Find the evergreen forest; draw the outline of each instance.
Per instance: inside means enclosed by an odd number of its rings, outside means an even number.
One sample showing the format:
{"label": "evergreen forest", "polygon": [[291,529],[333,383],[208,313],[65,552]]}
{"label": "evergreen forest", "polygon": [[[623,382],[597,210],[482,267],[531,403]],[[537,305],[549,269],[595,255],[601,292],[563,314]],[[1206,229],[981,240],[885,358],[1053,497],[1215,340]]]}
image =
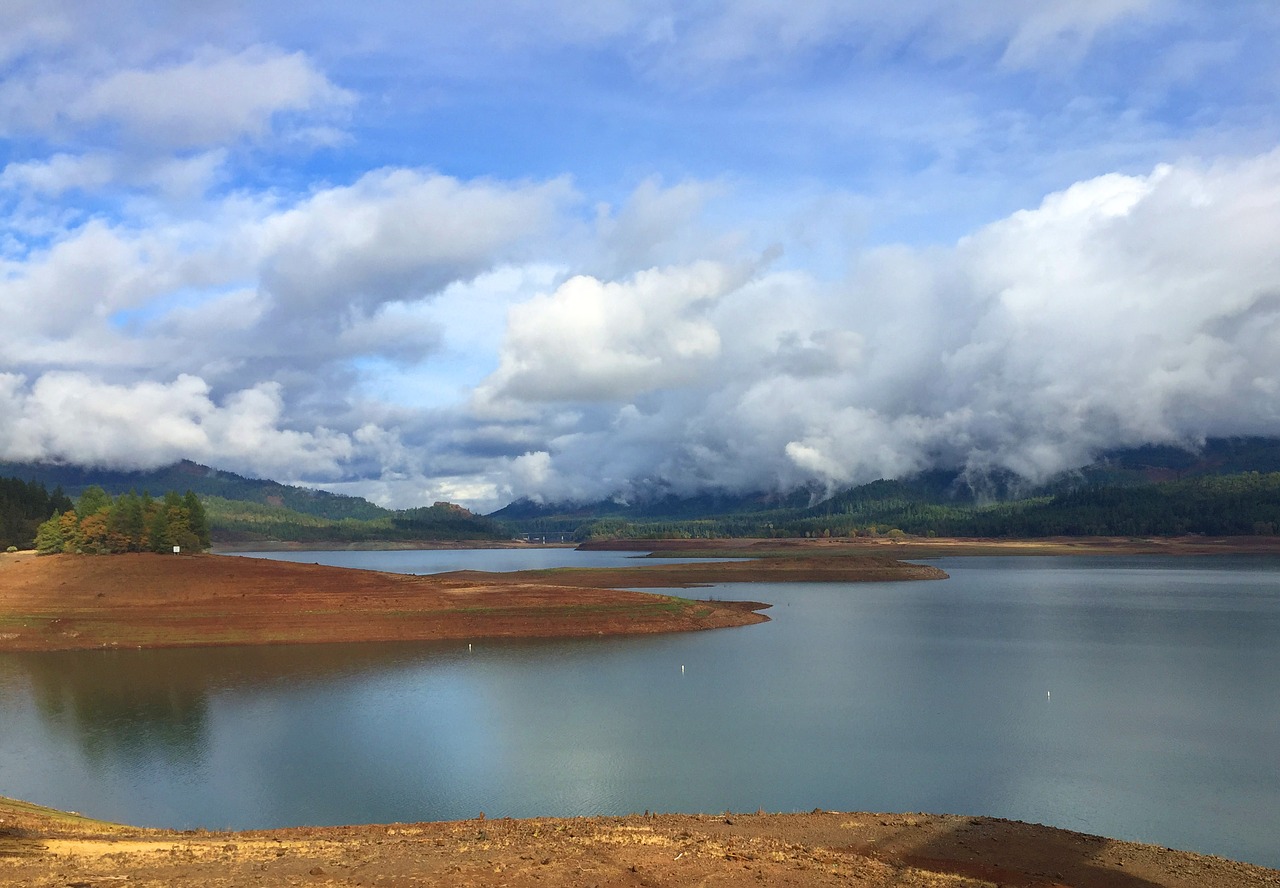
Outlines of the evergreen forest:
{"label": "evergreen forest", "polygon": [[26,481],[16,478],[0,478],[0,549],[20,549],[32,547],[38,526],[53,514],[73,508],[71,501],[58,486],[51,494],[44,485],[37,481]]}
{"label": "evergreen forest", "polygon": [[171,491],[158,499],[130,492],[113,497],[98,486],[90,486],[76,501],[73,508],[57,511],[37,527],[34,542],[38,554],[72,553],[87,554],[112,554],[130,552],[170,552],[176,548],[184,552],[199,552],[209,547],[210,532],[205,510],[198,497],[189,490],[184,496]]}

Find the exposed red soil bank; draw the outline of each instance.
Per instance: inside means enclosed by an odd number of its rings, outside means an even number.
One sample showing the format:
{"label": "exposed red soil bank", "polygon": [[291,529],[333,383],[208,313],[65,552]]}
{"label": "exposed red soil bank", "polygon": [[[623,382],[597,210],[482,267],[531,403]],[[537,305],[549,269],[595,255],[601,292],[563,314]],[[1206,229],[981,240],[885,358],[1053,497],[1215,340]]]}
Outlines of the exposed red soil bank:
{"label": "exposed red soil bank", "polygon": [[486,573],[468,577],[422,577],[228,556],[200,555],[37,556],[21,554],[0,556],[0,650],[49,650],[237,644],[393,641],[511,637],[560,637],[654,633],[740,626],[768,619],[752,611],[768,606],[696,601],[579,584],[498,581]]}

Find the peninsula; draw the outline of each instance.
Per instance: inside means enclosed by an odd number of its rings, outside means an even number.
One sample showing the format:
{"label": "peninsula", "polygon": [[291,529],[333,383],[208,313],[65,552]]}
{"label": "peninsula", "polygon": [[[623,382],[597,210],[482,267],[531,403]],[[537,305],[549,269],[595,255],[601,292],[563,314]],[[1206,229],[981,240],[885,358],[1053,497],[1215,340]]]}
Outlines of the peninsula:
{"label": "peninsula", "polygon": [[877,556],[831,559],[764,558],[747,562],[647,565],[607,571],[569,569],[495,574],[476,572],[416,576],[233,556],[136,554],[101,556],[19,554],[0,555],[0,650],[20,651],[328,642],[366,642],[529,637],[563,637],[639,634],[733,627],[766,621],[763,603],[710,601],[632,591],[627,588],[680,588],[724,581],[925,579],[946,576],[940,570]]}

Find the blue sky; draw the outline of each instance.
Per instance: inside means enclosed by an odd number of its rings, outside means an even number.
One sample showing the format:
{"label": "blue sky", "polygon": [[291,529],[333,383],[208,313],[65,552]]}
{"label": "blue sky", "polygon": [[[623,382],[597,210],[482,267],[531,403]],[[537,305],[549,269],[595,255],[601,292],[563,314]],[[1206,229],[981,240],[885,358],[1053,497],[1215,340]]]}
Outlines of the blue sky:
{"label": "blue sky", "polygon": [[182,458],[409,506],[446,498],[486,510],[523,495],[551,501],[672,491],[835,487],[942,465],[1042,479],[1114,447],[1154,441],[1193,444],[1212,434],[1280,434],[1280,60],[1280,9],[1274,3],[1167,0],[665,2],[312,3],[306,17],[249,3],[102,4],[17,1],[0,11],[0,304],[10,327],[0,342],[0,457],[142,467]]}

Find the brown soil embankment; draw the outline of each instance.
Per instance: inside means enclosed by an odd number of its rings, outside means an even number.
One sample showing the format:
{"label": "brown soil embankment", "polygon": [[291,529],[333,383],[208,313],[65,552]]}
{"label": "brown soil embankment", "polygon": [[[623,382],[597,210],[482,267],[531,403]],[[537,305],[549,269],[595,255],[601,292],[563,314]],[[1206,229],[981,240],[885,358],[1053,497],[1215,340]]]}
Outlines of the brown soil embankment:
{"label": "brown soil embankment", "polygon": [[54,650],[127,647],[430,640],[511,637],[565,637],[685,631],[747,625],[768,619],[752,611],[768,606],[698,601],[617,590],[600,585],[529,581],[517,585],[484,573],[470,577],[422,577],[239,557],[154,555],[84,556],[0,555],[0,650]]}
{"label": "brown soil embankment", "polygon": [[666,815],[561,819],[489,820],[224,833],[148,830],[104,824],[0,798],[0,885],[57,886],[417,885],[422,884],[564,888],[571,886],[803,885],[866,888],[1164,888],[1255,888],[1280,885],[1280,872],[1217,858],[998,819],[912,814]]}

